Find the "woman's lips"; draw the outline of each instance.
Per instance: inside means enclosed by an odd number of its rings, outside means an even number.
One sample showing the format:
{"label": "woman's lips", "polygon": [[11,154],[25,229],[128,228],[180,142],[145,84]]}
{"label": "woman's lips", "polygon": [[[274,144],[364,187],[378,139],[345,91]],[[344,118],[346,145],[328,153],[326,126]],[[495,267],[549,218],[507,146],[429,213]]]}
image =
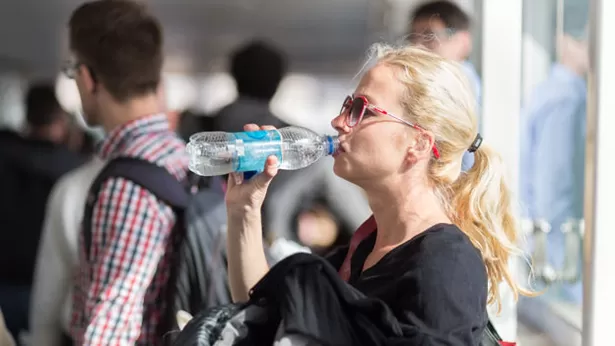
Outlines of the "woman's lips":
{"label": "woman's lips", "polygon": [[342,144],[340,144],[337,149],[335,153],[332,155],[335,157],[341,154],[346,152],[343,147]]}

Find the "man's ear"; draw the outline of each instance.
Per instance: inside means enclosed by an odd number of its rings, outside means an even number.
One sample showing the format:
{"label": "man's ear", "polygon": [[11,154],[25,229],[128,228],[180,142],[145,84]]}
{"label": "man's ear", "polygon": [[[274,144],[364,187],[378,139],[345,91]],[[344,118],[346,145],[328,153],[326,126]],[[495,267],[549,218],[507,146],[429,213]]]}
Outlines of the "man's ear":
{"label": "man's ear", "polygon": [[472,49],[472,34],[468,31],[460,31],[454,34],[455,39],[460,50],[460,55],[457,59],[462,60],[468,59],[471,53]]}
{"label": "man's ear", "polygon": [[183,310],[179,310],[176,315],[176,320],[180,330],[184,330],[183,329],[193,317],[191,314]]}
{"label": "man's ear", "polygon": [[94,93],[96,90],[96,82],[97,82],[93,73],[91,69],[87,66],[83,64],[80,64],[78,68],[79,69],[79,73],[82,77],[83,86],[84,86],[86,90],[90,93]]}

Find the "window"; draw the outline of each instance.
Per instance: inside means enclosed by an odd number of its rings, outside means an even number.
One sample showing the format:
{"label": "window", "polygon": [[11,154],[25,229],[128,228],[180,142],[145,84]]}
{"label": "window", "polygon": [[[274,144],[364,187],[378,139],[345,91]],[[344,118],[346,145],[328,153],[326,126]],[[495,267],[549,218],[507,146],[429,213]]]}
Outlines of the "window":
{"label": "window", "polygon": [[520,315],[531,320],[543,330],[553,330],[554,341],[569,342],[573,337],[580,340],[583,292],[582,271],[583,208],[586,129],[586,108],[587,94],[586,77],[589,58],[587,29],[589,0],[572,0],[538,1],[524,0],[522,83],[522,110],[520,129],[521,153],[520,192],[526,216],[531,223],[532,236],[528,250],[533,254],[535,279],[537,288],[546,290],[541,297],[520,303]]}

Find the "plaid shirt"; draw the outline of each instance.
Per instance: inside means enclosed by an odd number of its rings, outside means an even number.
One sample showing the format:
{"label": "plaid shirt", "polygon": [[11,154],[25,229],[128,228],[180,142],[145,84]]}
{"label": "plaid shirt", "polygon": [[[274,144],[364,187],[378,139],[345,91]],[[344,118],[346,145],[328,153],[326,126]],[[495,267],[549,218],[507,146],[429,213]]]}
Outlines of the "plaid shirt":
{"label": "plaid shirt", "polygon": [[[72,335],[76,345],[158,345],[160,341],[156,334],[164,302],[161,296],[170,272],[169,264],[170,245],[169,236],[175,222],[175,216],[171,208],[146,190],[128,180],[120,178],[112,178],[103,183],[92,213],[90,260],[86,260],[82,234],[79,241],[81,266],[76,276],[73,300]],[[105,160],[120,156],[136,157],[150,161],[166,168],[180,180],[186,177],[188,161],[185,151],[185,144],[170,129],[166,115],[153,115],[131,122],[112,131],[102,144],[99,154]]]}

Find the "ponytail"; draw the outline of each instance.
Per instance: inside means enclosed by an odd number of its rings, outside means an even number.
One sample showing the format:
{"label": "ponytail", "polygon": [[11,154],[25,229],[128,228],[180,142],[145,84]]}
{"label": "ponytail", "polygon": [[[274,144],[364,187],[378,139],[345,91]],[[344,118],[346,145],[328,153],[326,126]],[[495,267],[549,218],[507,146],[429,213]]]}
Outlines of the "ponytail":
{"label": "ponytail", "polygon": [[505,281],[510,287],[517,300],[519,295],[534,295],[532,292],[517,285],[509,268],[509,261],[513,255],[521,255],[522,251],[517,246],[520,228],[511,196],[511,192],[505,180],[504,174],[505,169],[500,156],[492,149],[483,144],[474,152],[475,162],[471,169],[467,172],[462,174],[453,184],[450,193],[451,203],[450,207],[453,220],[458,227],[469,237],[473,244],[480,252],[486,267],[489,283],[489,304],[496,303],[500,312],[502,304],[500,297],[499,284]]}
{"label": "ponytail", "polygon": [[[379,62],[398,69],[396,76],[406,91],[401,98],[401,103],[410,122],[433,134],[440,157],[433,157],[428,168],[429,178],[449,217],[468,237],[481,254],[486,267],[489,283],[489,304],[496,303],[501,311],[500,283],[507,282],[516,298],[521,294],[531,296],[536,294],[517,285],[508,267],[512,256],[524,254],[517,246],[521,230],[511,196],[511,192],[504,178],[505,168],[499,155],[482,142],[478,135],[478,123],[475,114],[476,102],[469,80],[459,64],[424,50],[408,46],[399,48],[376,45],[373,51]],[[474,152],[475,161],[473,166],[468,172],[459,174],[462,155],[468,148]]]}

